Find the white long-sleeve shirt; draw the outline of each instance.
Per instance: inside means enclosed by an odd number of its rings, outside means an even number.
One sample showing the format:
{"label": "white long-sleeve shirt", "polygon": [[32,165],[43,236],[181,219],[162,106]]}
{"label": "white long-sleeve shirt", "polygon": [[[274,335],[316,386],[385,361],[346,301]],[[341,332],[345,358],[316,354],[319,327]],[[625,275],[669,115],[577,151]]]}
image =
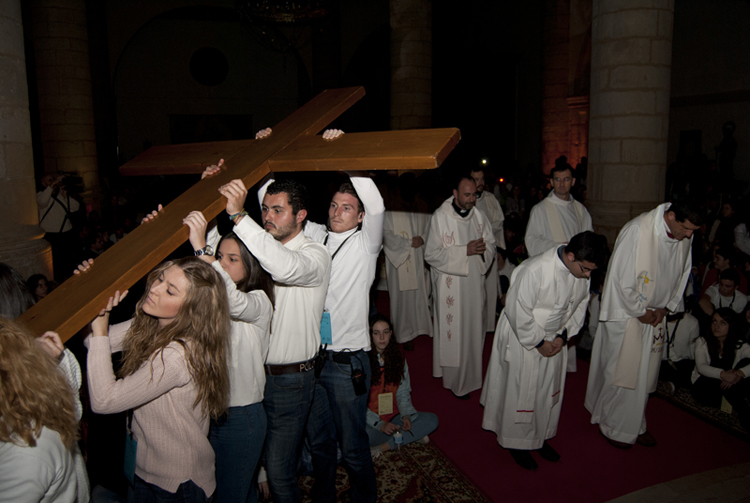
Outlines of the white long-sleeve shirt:
{"label": "white long-sleeve shirt", "polygon": [[[230,350],[228,361],[230,384],[229,407],[243,406],[261,402],[264,398],[265,374],[263,367],[268,353],[270,334],[270,324],[273,312],[273,306],[263,290],[255,290],[246,293],[238,290],[235,283],[217,260],[210,265],[220,274],[226,285],[231,319]],[[217,250],[220,237],[215,227],[208,232],[207,243]]]}
{"label": "white long-sleeve shirt", "polygon": [[246,216],[234,227],[234,231],[260,263],[263,268],[270,273],[274,281],[275,308],[271,325],[271,334],[266,364],[283,364],[300,362],[312,359],[317,353],[320,342],[320,324],[330,276],[331,261],[330,256],[324,246],[309,239],[302,232],[283,245],[250,218]]}
{"label": "white long-sleeve shirt", "polygon": [[[696,342],[695,357],[695,366],[691,378],[693,383],[701,376],[717,379],[721,379],[721,372],[724,370],[718,367],[711,366],[710,361],[710,357],[707,344],[703,338],[699,337]],[[733,365],[734,367],[738,362],[744,358],[750,358],[750,344],[744,343],[736,350]],[[745,374],[745,378],[750,377],[750,364],[740,369]]]}
{"label": "white long-sleeve shirt", "polygon": [[317,242],[325,242],[330,255],[336,254],[331,266],[331,277],[324,307],[331,315],[332,344],[326,349],[334,351],[370,349],[369,319],[369,290],[375,277],[377,259],[382,245],[385,208],[382,197],[371,178],[351,177],[351,182],[363,204],[365,212],[361,230],[354,229],[341,233],[328,231],[325,225],[308,222],[304,232]]}

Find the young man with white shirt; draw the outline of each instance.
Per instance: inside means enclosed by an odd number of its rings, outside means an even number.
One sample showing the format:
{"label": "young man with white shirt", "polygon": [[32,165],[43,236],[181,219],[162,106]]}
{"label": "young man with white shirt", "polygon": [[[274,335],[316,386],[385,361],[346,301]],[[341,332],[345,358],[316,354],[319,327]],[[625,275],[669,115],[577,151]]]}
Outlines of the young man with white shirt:
{"label": "young man with white shirt", "polygon": [[737,313],[742,313],[748,301],[748,297],[738,289],[740,281],[740,274],[735,270],[730,268],[721,271],[718,282],[707,289],[699,301],[699,306],[706,315],[711,316],[715,310],[724,307],[728,307]]}
{"label": "young man with white shirt", "polygon": [[321,320],[330,274],[331,258],[325,247],[307,238],[302,231],[306,221],[308,204],[307,191],[303,185],[293,180],[281,180],[268,186],[262,199],[262,227],[245,215],[244,204],[247,192],[241,180],[234,180],[219,189],[228,200],[226,209],[235,225],[234,231],[274,280],[275,307],[271,325],[271,335],[265,368],[266,378],[264,405],[268,420],[266,443],[266,467],[270,487],[276,502],[299,502],[301,498],[296,472],[299,449],[308,419],[314,392],[314,361],[319,348]]}
{"label": "young man with white shirt", "polygon": [[328,227],[308,222],[305,234],[325,244],[332,258],[330,281],[325,303],[324,324],[329,323],[330,330],[322,333],[324,365],[316,383],[315,396],[307,431],[311,447],[315,479],[312,495],[314,501],[336,501],[335,483],[337,462],[336,441],[338,441],[351,483],[353,502],[376,502],[377,488],[366,428],[366,415],[371,373],[368,354],[370,343],[368,319],[369,311],[369,290],[375,277],[377,258],[381,249],[385,208],[382,197],[371,178],[351,176],[351,183],[342,184],[330,203]]}

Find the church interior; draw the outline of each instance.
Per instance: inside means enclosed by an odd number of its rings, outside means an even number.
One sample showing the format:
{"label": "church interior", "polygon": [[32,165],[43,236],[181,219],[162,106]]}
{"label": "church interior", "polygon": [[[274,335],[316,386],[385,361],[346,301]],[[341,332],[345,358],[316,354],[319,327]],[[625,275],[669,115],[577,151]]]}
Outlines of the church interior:
{"label": "church interior", "polygon": [[[248,140],[264,127],[273,127],[326,89],[364,86],[365,96],[327,126],[350,133],[458,127],[461,140],[437,170],[420,173],[424,200],[430,212],[450,193],[443,181],[460,170],[482,166],[491,186],[510,198],[513,185],[539,188],[560,157],[577,171],[577,197],[584,198],[596,232],[606,236],[611,248],[622,225],[664,201],[690,193],[722,205],[728,199],[747,202],[750,162],[750,0],[547,0],[455,3],[424,0],[329,0],[292,2],[263,0],[5,0],[0,3],[0,204],[0,259],[27,277],[40,272],[50,279],[61,274],[40,226],[36,195],[45,174],[65,173],[82,208],[73,224],[94,234],[105,226],[109,237],[133,231],[144,214],[175,199],[200,179],[194,174],[123,177],[119,168],[154,146]],[[746,441],[703,422],[656,397],[650,411],[662,434],[657,452],[612,452],[597,434],[582,406],[588,365],[583,363],[569,381],[559,436],[569,458],[552,472],[518,473],[488,432],[481,430],[478,396],[460,404],[430,376],[431,340],[423,335],[409,356],[413,388],[424,387],[416,407],[446,413],[433,443],[490,501],[557,498],[562,501],[709,501],[719,493],[722,501],[744,501],[750,493],[750,451]],[[311,219],[323,222],[338,174],[300,173],[316,204]],[[374,174],[388,205],[398,172]],[[728,182],[721,194],[707,189],[711,171],[721,169]],[[745,223],[748,207],[736,205],[737,219]],[[492,340],[487,334],[485,365]],[[97,246],[88,233],[81,241]]]}

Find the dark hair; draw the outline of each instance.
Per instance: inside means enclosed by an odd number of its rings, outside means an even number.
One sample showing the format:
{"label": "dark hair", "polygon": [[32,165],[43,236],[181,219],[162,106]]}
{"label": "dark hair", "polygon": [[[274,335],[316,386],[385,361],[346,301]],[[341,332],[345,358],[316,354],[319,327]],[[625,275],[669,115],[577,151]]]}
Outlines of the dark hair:
{"label": "dark hair", "polygon": [[571,177],[575,177],[575,172],[573,168],[568,164],[557,164],[552,168],[551,168],[549,176],[551,180],[553,178],[555,173],[558,173],[566,171],[570,171],[571,175]]}
{"label": "dark hair", "polygon": [[[39,281],[43,279],[49,283],[46,276],[42,274],[35,274],[31,276],[26,280],[26,286],[29,292],[31,293],[35,300],[39,300],[36,295],[36,288],[38,287]],[[49,285],[48,283],[48,289]]]}
{"label": "dark hair", "polygon": [[244,244],[241,239],[238,238],[234,232],[229,232],[222,237],[218,243],[217,248],[217,252],[225,240],[231,240],[238,244],[243,268],[245,272],[245,278],[237,283],[238,290],[246,293],[255,290],[262,290],[265,292],[272,304],[274,304],[274,283],[270,274],[262,268],[256,258],[250,252]]}
{"label": "dark hair", "polygon": [[36,303],[31,292],[29,291],[23,278],[14,268],[4,263],[0,263],[0,316],[13,320],[18,317]]}
{"label": "dark hair", "polygon": [[715,252],[715,254],[720,256],[727,260],[732,264],[734,264],[735,254],[734,250],[727,246],[720,246]]}
{"label": "dark hair", "polygon": [[[283,193],[287,195],[288,202],[292,209],[292,213],[296,216],[300,210],[309,210],[309,195],[305,186],[296,180],[290,179],[284,179],[275,181],[268,186],[266,193],[272,195]],[[308,218],[305,218],[302,223],[303,227]]]}
{"label": "dark hair", "polygon": [[354,187],[350,181],[342,183],[337,191],[337,193],[347,194],[351,195],[357,199],[358,205],[357,212],[360,213],[365,212],[363,204]]}
{"label": "dark hair", "polygon": [[377,371],[380,368],[377,356],[377,351],[372,340],[372,333],[374,325],[378,322],[382,321],[387,323],[392,333],[391,338],[383,353],[384,365],[384,372],[382,372],[386,384],[390,384],[399,385],[404,376],[405,360],[396,340],[391,321],[384,315],[377,313],[370,318],[370,325],[371,349],[369,355],[372,374],[371,385],[376,385],[380,383],[381,372]]}
{"label": "dark hair", "polygon": [[587,261],[595,264],[599,268],[603,268],[606,264],[608,250],[606,237],[597,234],[591,231],[585,231],[574,236],[564,248],[564,252],[569,253],[573,253],[576,261]]}
{"label": "dark hair", "polygon": [[454,180],[453,189],[458,191],[460,184],[463,180],[467,180],[471,182],[471,183],[475,183],[473,178],[470,176],[471,170],[463,170],[455,176]]}
{"label": "dark hair", "polygon": [[714,311],[712,318],[717,315],[729,324],[727,336],[724,342],[721,357],[719,356],[720,350],[718,341],[709,330],[710,337],[705,334],[701,334],[707,345],[710,359],[710,365],[714,367],[718,367],[724,370],[729,370],[733,367],[736,351],[741,345],[740,333],[742,324],[740,316],[731,308],[727,307],[723,307]]}
{"label": "dark hair", "polygon": [[737,271],[732,268],[729,268],[722,271],[719,276],[719,280],[729,280],[734,282],[735,286],[738,286],[740,283],[740,275]]}
{"label": "dark hair", "polygon": [[676,221],[681,222],[688,221],[694,225],[699,226],[704,223],[704,216],[698,201],[694,199],[681,199],[671,203],[665,212],[673,212],[675,216]]}

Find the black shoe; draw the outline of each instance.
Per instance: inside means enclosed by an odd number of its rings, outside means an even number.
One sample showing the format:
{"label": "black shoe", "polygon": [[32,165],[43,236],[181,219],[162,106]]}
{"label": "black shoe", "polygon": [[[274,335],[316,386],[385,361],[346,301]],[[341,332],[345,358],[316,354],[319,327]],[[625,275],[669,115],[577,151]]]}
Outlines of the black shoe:
{"label": "black shoe", "polygon": [[601,435],[606,439],[609,444],[619,449],[626,450],[631,448],[633,444],[630,444],[614,440],[610,438],[605,435],[600,431]]}
{"label": "black shoe", "polygon": [[463,395],[458,395],[454,392],[452,392],[454,396],[460,400],[469,400],[470,398],[470,393],[467,393]]}
{"label": "black shoe", "polygon": [[560,455],[545,441],[541,449],[538,449],[540,456],[544,459],[551,462],[556,462],[561,459]]}
{"label": "black shoe", "polygon": [[532,471],[537,470],[538,466],[531,455],[530,451],[526,450],[508,449],[511,455],[516,463],[523,468]]}

